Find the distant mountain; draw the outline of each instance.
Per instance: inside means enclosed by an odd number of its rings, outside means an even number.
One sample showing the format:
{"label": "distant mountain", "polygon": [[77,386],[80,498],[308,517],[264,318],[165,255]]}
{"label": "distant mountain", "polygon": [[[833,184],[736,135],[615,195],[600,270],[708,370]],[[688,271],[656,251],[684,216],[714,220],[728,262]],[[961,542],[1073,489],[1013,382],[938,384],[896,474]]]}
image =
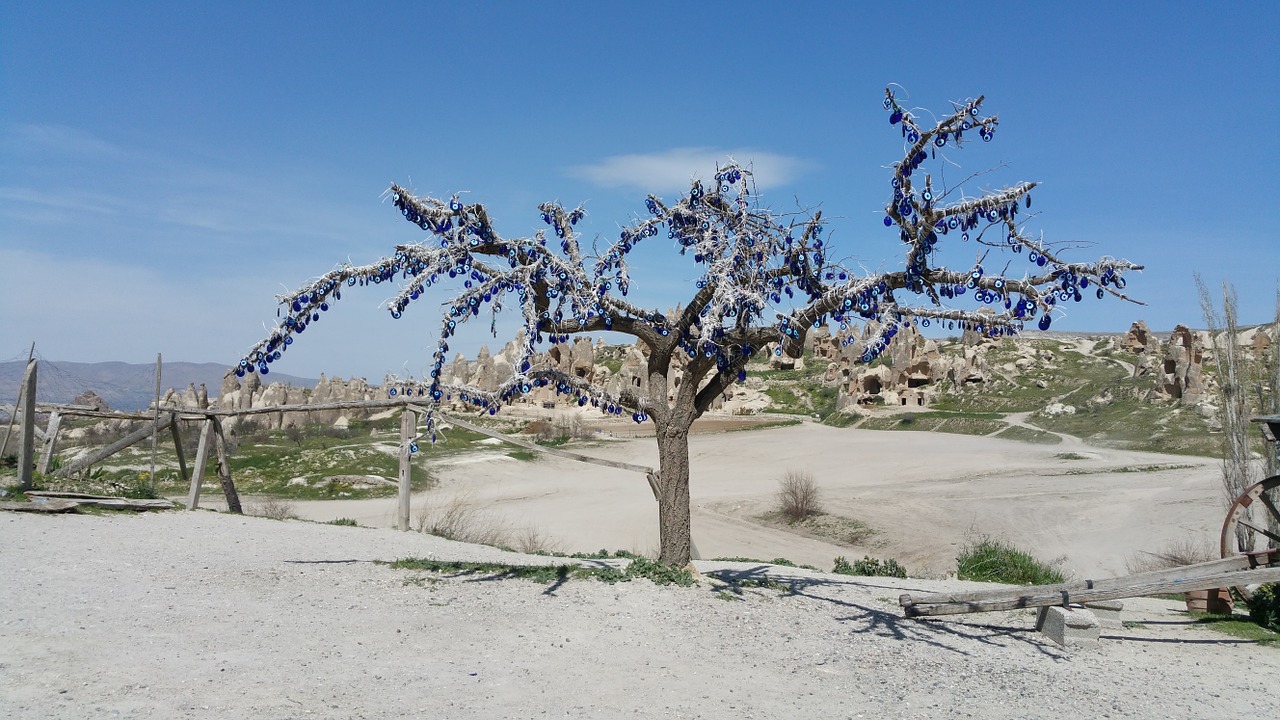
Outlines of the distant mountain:
{"label": "distant mountain", "polygon": [[[93,390],[115,410],[143,410],[152,402],[155,390],[155,366],[151,364],[132,364],[120,362],[85,363],[57,361],[40,361],[37,373],[37,401],[67,403],[86,390]],[[211,398],[217,395],[229,366],[217,363],[167,362],[163,364],[161,382],[162,393],[171,387],[180,391],[190,384],[205,384]],[[0,405],[11,404],[16,400],[25,367],[24,361],[0,363]],[[268,379],[302,387],[314,387],[318,380],[272,372]]]}

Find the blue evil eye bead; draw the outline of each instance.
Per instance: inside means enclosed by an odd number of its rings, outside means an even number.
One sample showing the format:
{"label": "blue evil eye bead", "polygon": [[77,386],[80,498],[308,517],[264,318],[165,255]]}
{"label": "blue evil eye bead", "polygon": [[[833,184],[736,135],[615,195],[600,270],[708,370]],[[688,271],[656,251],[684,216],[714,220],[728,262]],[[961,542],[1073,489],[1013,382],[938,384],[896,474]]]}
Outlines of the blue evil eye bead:
{"label": "blue evil eye bead", "polygon": [[1028,258],[1030,262],[1037,262],[1039,257],[1038,253],[1031,251]]}
{"label": "blue evil eye bead", "polygon": [[886,97],[883,102],[883,106],[886,110],[890,109],[893,105],[892,97]]}
{"label": "blue evil eye bead", "polygon": [[1100,286],[1096,291],[1096,297],[1100,300],[1104,298],[1106,292]]}
{"label": "blue evil eye bead", "polygon": [[265,362],[258,364],[258,372],[263,375],[269,374],[269,368]]}
{"label": "blue evil eye bead", "polygon": [[891,227],[893,225],[893,221],[890,216],[886,215],[883,220],[883,224],[887,227]]}
{"label": "blue evil eye bead", "polygon": [[998,278],[994,281],[993,285],[996,290],[1001,290],[1005,287],[1005,282],[1003,278]]}
{"label": "blue evil eye bead", "polygon": [[449,204],[450,210],[456,213],[462,210],[462,203],[456,197],[451,200]]}
{"label": "blue evil eye bead", "polygon": [[1047,257],[1041,255],[1036,258],[1037,265],[1042,267],[1047,264]]}
{"label": "blue evil eye bead", "polygon": [[896,124],[901,121],[903,116],[901,111],[895,110],[889,115],[889,121],[891,125]]}
{"label": "blue evil eye bead", "polygon": [[1079,283],[1079,287],[1083,289],[1088,287],[1089,283],[1088,279],[1085,277],[1081,277]]}
{"label": "blue evil eye bead", "polygon": [[419,452],[419,445],[415,442],[411,443],[409,449],[411,453],[415,453]]}
{"label": "blue evil eye bead", "polygon": [[931,189],[927,188],[922,192],[922,199],[926,202],[932,202],[933,198],[933,194]]}
{"label": "blue evil eye bead", "polygon": [[1038,328],[1042,331],[1046,331],[1050,328],[1051,322],[1051,316],[1047,313],[1040,317],[1038,324]]}
{"label": "blue evil eye bead", "polygon": [[396,388],[390,388],[388,392],[389,392],[389,396],[394,397],[396,396],[398,392]]}
{"label": "blue evil eye bead", "polygon": [[942,147],[946,145],[947,141],[946,133],[937,135],[934,139],[934,145],[937,147]]}
{"label": "blue evil eye bead", "polygon": [[245,376],[246,372],[244,367],[238,367],[235,372],[236,376],[242,378]]}
{"label": "blue evil eye bead", "polygon": [[929,318],[923,318],[920,322],[921,326],[925,327],[929,327],[930,326],[930,322]]}

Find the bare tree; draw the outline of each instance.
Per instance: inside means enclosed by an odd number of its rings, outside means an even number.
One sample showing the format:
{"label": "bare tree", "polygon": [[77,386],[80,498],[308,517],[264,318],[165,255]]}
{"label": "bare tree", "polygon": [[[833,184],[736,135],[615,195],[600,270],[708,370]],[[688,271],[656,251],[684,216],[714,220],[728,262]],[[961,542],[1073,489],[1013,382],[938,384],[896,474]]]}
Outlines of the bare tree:
{"label": "bare tree", "polygon": [[[660,561],[684,565],[690,558],[689,457],[689,427],[731,385],[744,378],[746,362],[776,341],[775,355],[800,356],[808,329],[829,322],[844,328],[863,320],[873,330],[861,359],[875,360],[902,326],[938,323],[997,336],[1015,333],[1030,321],[1048,330],[1056,304],[1091,294],[1124,298],[1125,272],[1142,266],[1108,257],[1089,263],[1067,262],[1056,248],[1024,230],[1034,184],[1026,182],[974,195],[965,194],[963,183],[952,185],[924,169],[977,137],[990,141],[999,119],[982,115],[982,97],[955,104],[939,121],[924,121],[932,114],[903,107],[892,90],[886,89],[883,106],[904,139],[904,155],[890,167],[891,196],[885,207],[884,226],[896,231],[905,256],[901,269],[879,272],[852,269],[832,259],[820,213],[776,214],[758,205],[751,170],[732,162],[716,170],[713,183],[692,182],[689,192],[668,202],[650,194],[645,203],[650,216],[625,228],[615,242],[585,251],[575,228],[585,211],[548,203],[539,206],[548,230],[527,238],[509,239],[496,232],[484,205],[417,196],[396,184],[388,192],[404,217],[430,235],[425,243],[398,245],[395,254],[365,266],[343,265],[280,299],[284,320],[244,357],[238,372],[263,372],[346,288],[401,280],[403,289],[387,304],[395,319],[437,282],[462,286],[448,305],[430,376],[409,390],[436,402],[455,396],[490,414],[536,387],[548,386],[610,414],[629,413],[635,421],[654,423],[661,462],[654,484],[659,499]],[[445,384],[441,378],[449,343],[459,325],[487,312],[492,319],[510,303],[522,316],[525,341],[512,376],[494,391]],[[573,334],[614,331],[635,337],[647,356],[648,393],[614,392],[534,362],[539,346],[567,342]],[[629,253],[665,233],[675,251],[698,267],[699,278],[683,309],[669,314],[630,303]],[[941,265],[937,245],[957,235],[978,249],[975,263],[955,269]],[[680,355],[684,374],[680,387],[668,388],[669,369]],[[979,307],[952,309],[946,303],[967,294]],[[1010,252],[1008,262],[994,262],[990,254]],[[1026,269],[1009,270],[1021,258]]]}
{"label": "bare tree", "polygon": [[[1250,459],[1247,393],[1244,376],[1248,374],[1247,359],[1242,356],[1239,340],[1237,305],[1238,301],[1234,288],[1224,281],[1222,288],[1222,308],[1220,314],[1207,287],[1197,273],[1195,279],[1200,297],[1201,306],[1214,350],[1220,408],[1224,438],[1223,483],[1225,501],[1229,506],[1252,482],[1252,469]],[[1241,526],[1238,532],[1247,533],[1248,529]],[[1240,542],[1246,542],[1249,538],[1241,537]]]}

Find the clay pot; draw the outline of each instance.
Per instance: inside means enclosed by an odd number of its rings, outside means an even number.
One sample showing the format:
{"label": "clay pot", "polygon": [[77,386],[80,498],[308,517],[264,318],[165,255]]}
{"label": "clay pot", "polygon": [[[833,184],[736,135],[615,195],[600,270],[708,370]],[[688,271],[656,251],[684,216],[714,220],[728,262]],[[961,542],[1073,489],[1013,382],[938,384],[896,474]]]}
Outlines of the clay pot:
{"label": "clay pot", "polygon": [[1214,588],[1214,589],[1190,591],[1184,594],[1188,612],[1194,612],[1220,614],[1231,614],[1233,610],[1233,600],[1228,588]]}

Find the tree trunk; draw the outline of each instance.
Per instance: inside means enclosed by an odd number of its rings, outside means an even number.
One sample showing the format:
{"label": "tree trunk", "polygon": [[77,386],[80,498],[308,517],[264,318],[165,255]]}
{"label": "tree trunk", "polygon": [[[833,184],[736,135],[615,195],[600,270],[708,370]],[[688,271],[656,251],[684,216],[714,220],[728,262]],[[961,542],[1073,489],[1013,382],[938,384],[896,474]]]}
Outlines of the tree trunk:
{"label": "tree trunk", "polygon": [[658,480],[659,525],[660,529],[660,551],[659,560],[664,563],[682,567],[691,563],[691,553],[688,425],[669,424],[658,427],[657,436],[660,466]]}

